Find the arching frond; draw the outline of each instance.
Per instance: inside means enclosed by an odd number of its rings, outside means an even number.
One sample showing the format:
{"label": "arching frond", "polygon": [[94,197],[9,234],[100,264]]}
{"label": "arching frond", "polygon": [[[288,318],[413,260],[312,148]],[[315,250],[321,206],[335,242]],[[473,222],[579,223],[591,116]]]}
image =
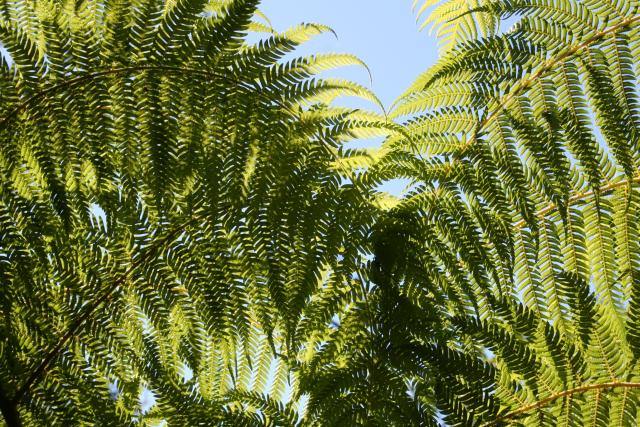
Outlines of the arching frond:
{"label": "arching frond", "polygon": [[[156,425],[163,421],[173,425],[229,425],[298,424],[297,400],[293,395],[297,377],[289,360],[342,301],[330,293],[362,265],[364,234],[376,215],[375,197],[356,169],[368,165],[354,160],[369,153],[344,150],[341,144],[362,135],[389,135],[399,128],[377,114],[332,107],[332,98],[344,94],[378,100],[368,89],[347,81],[315,79],[316,73],[346,65],[365,65],[353,55],[326,54],[283,61],[283,56],[328,27],[307,23],[252,44],[246,41],[248,29],[265,29],[255,24],[257,0],[144,2],[3,2],[0,6],[0,41],[6,50],[0,65],[0,259],[2,331],[0,349],[1,409],[7,423],[70,425]],[[140,394],[154,396],[148,405],[141,404]],[[306,307],[312,297],[327,303]]]}
{"label": "arching frond", "polygon": [[413,0],[413,7],[418,20],[423,19],[420,25],[420,29],[430,26],[432,31],[439,41],[441,46],[441,52],[446,52],[459,43],[495,33],[498,28],[499,20],[493,12],[487,10],[487,6],[490,2],[479,0],[447,0],[443,1],[431,0]]}
{"label": "arching frond", "polygon": [[[523,15],[512,31],[502,34],[475,34],[456,44],[397,100],[391,115],[405,120],[405,132],[388,137],[384,156],[373,169],[372,179],[409,178],[415,188],[394,210],[413,217],[423,231],[412,231],[409,241],[413,251],[425,251],[429,260],[405,265],[399,278],[402,294],[414,293],[414,286],[433,295],[449,295],[451,287],[463,305],[458,308],[448,300],[443,328],[451,334],[438,344],[493,367],[478,377],[469,376],[463,363],[457,367],[429,364],[445,382],[423,385],[437,397],[433,403],[451,425],[524,425],[569,424],[634,425],[637,421],[637,357],[635,337],[635,285],[638,268],[637,221],[639,168],[638,87],[638,5],[629,1],[615,4],[534,1],[488,3],[480,9],[497,17]],[[418,271],[425,271],[417,284],[407,282]],[[414,356],[420,365],[429,363],[425,356]],[[447,379],[451,368],[457,380]]]}

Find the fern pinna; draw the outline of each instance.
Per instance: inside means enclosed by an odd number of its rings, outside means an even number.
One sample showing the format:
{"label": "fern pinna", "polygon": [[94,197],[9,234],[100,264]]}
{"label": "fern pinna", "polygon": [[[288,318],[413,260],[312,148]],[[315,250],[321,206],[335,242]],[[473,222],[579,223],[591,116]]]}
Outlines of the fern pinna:
{"label": "fern pinna", "polygon": [[[404,251],[411,254],[395,281],[405,295],[425,305],[444,299],[436,333],[425,337],[420,330],[404,324],[412,338],[394,350],[415,363],[405,379],[414,381],[415,399],[437,408],[437,418],[450,425],[637,425],[640,394],[638,325],[640,254],[637,217],[640,206],[640,113],[637,88],[640,53],[638,2],[539,0],[516,1],[488,0],[466,9],[456,6],[461,2],[447,1],[433,9],[432,21],[452,28],[465,25],[477,13],[487,22],[516,21],[512,28],[491,27],[492,31],[460,33],[453,46],[398,99],[390,116],[404,122],[404,133],[388,137],[374,180],[402,177],[412,180],[412,190],[391,213],[413,216]],[[438,355],[447,355],[444,365]]]}
{"label": "fern pinna", "polygon": [[[294,47],[329,28],[310,23],[276,33],[251,0],[185,1],[13,1],[0,2],[0,268],[3,323],[0,350],[0,409],[7,425],[441,425],[635,425],[639,416],[640,286],[638,234],[640,113],[637,86],[640,51],[638,3],[564,0],[414,2],[443,40],[443,57],[398,98],[389,116],[331,106],[335,96],[354,95],[379,103],[373,94],[353,82],[313,78],[319,71],[361,62],[354,56],[337,53],[289,60]],[[400,177],[412,181],[410,193],[399,199],[373,191],[377,183]],[[343,148],[345,140],[385,134],[385,144],[377,153]],[[141,392],[154,394],[154,405],[141,405]]]}
{"label": "fern pinna", "polygon": [[[347,299],[341,288],[361,266],[364,236],[377,211],[377,198],[356,174],[354,164],[366,165],[370,156],[365,151],[343,149],[342,143],[364,134],[388,135],[398,129],[374,113],[329,106],[336,96],[357,96],[378,102],[368,89],[346,81],[314,78],[316,72],[362,62],[352,55],[333,54],[291,59],[290,52],[307,39],[330,29],[307,23],[278,33],[263,20],[254,0],[191,1],[19,1],[0,2],[0,267],[2,327],[0,349],[1,409],[7,425],[231,425],[298,423],[297,402],[289,396],[295,384],[288,361],[300,345],[302,320],[315,324],[328,317]],[[153,393],[155,405],[142,408],[140,393]],[[308,300],[322,290],[316,305]],[[257,34],[256,42],[247,41],[248,33]]]}

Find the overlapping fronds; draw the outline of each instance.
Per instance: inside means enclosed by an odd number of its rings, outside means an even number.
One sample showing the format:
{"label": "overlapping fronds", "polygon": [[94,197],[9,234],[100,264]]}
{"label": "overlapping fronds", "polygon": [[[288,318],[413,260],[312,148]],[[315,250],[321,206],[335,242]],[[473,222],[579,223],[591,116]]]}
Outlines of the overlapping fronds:
{"label": "overlapping fronds", "polygon": [[458,43],[494,34],[498,30],[499,20],[494,14],[487,11],[486,6],[489,2],[485,0],[413,0],[413,7],[419,22],[421,18],[420,29],[430,27],[440,44],[441,52],[447,52]]}
{"label": "overlapping fronds", "polygon": [[[441,331],[426,342],[442,351],[456,353],[444,364],[414,350],[408,356],[418,367],[403,373],[408,377],[413,373],[419,378],[415,395],[431,402],[447,425],[635,425],[638,421],[638,295],[640,250],[638,246],[640,185],[640,110],[638,102],[638,68],[640,64],[639,3],[633,2],[532,1],[522,2],[489,2],[480,9],[498,19],[517,14],[523,16],[512,31],[502,34],[473,34],[455,45],[436,65],[423,74],[397,101],[391,115],[405,122],[404,133],[387,138],[384,157],[370,177],[374,181],[400,177],[410,179],[414,189],[390,214],[410,218],[409,232],[397,236],[402,253],[419,255],[406,256],[394,282],[407,297],[421,291],[433,299],[444,298],[445,313],[438,316]],[[426,340],[415,331],[410,345],[419,348]],[[468,368],[474,364],[486,366],[482,373]],[[433,371],[429,379],[422,375],[425,365]]]}
{"label": "overlapping fronds", "polygon": [[[640,100],[637,88],[640,63],[640,4],[630,0],[612,2],[556,0],[421,3],[443,38],[448,51],[399,98],[390,114],[400,125],[376,114],[331,106],[335,97],[356,95],[380,104],[367,88],[337,79],[315,79],[315,73],[349,64],[364,65],[355,57],[338,53],[288,60],[296,46],[329,28],[307,23],[281,33],[273,29],[252,0],[68,2],[16,0],[0,3],[0,308],[3,318],[0,352],[0,409],[7,425],[425,425],[636,425],[640,419],[640,297]],[[410,179],[410,192],[400,200],[373,192],[378,183],[395,178]],[[384,146],[376,152],[343,148],[350,139],[386,135]],[[522,17],[509,33],[497,31],[501,19]],[[249,30],[265,33],[256,43],[246,42]]]}
{"label": "overlapping fronds", "polygon": [[[256,10],[257,0],[193,1],[16,1],[0,2],[0,281],[0,311],[3,317],[0,348],[1,409],[8,425],[156,425],[163,420],[171,425],[253,425],[298,423],[289,358],[342,303],[344,280],[361,267],[364,236],[377,213],[375,197],[358,176],[373,158],[364,150],[344,150],[341,143],[365,134],[390,135],[398,130],[377,114],[328,106],[333,98],[347,94],[378,100],[365,88],[346,81],[314,79],[317,72],[361,61],[350,55],[326,55],[284,61],[283,57],[304,41],[329,29],[320,25],[304,24],[282,33],[274,32]],[[244,40],[248,30],[266,31],[268,35],[252,45]],[[141,405],[140,393],[153,394],[155,404]]]}

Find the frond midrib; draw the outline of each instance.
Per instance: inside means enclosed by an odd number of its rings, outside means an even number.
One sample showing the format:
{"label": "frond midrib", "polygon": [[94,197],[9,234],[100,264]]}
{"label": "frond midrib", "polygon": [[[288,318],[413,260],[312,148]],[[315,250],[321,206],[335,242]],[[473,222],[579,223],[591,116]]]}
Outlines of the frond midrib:
{"label": "frond midrib", "polygon": [[612,382],[593,384],[582,385],[571,389],[558,392],[535,402],[516,409],[485,424],[486,427],[499,425],[500,423],[524,414],[533,410],[542,408],[557,400],[562,398],[584,393],[595,390],[605,390],[616,389],[616,388],[628,390],[629,389],[640,388],[640,382],[628,382],[612,381]]}

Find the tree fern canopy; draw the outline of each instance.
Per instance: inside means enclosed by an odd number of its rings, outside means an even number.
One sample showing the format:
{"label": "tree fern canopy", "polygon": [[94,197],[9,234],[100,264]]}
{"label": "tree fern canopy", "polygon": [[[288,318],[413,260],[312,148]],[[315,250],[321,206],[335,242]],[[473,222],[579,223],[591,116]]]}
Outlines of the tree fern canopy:
{"label": "tree fern canopy", "polygon": [[[331,28],[307,22],[282,32],[273,29],[256,0],[186,0],[72,1],[0,0],[0,314],[0,410],[7,426],[74,425],[347,425],[636,425],[640,414],[640,184],[639,3],[635,1],[501,0],[414,2],[415,11],[443,42],[442,57],[399,97],[388,114],[336,106],[336,97],[358,96],[384,112],[376,96],[365,86],[316,74],[347,65],[367,66],[350,53],[295,57],[296,47]],[[378,184],[397,178],[409,179],[412,190],[401,199],[376,191]],[[379,150],[346,149],[347,141],[375,136],[386,138]],[[517,23],[507,32],[502,27],[507,17]],[[153,404],[143,405],[142,395],[153,395]]]}
{"label": "tree fern canopy", "polygon": [[[10,425],[117,425],[140,424],[201,425],[299,421],[291,395],[290,360],[306,337],[302,323],[324,323],[345,302],[352,273],[361,269],[365,233],[377,212],[377,197],[355,172],[371,161],[370,153],[342,148],[343,142],[365,134],[386,135],[398,131],[378,114],[329,106],[334,98],[345,95],[377,100],[367,89],[346,81],[313,78],[319,71],[362,62],[352,55],[323,55],[283,60],[298,45],[329,28],[307,23],[279,33],[269,27],[256,9],[258,1],[207,1],[59,2],[22,1],[1,3],[0,38],[5,49],[1,63],[0,160],[1,180],[0,247],[3,321],[1,352],[2,397],[5,420]],[[137,399],[144,388],[154,393],[155,405],[145,414]],[[245,41],[250,30],[264,33],[255,44]]]}
{"label": "tree fern canopy", "polygon": [[[409,245],[426,260],[409,265],[403,283],[408,295],[416,287],[433,292],[433,282],[440,281],[457,296],[447,298],[447,313],[439,317],[444,336],[436,345],[444,352],[457,352],[444,367],[413,348],[411,358],[438,371],[434,387],[425,387],[425,398],[439,409],[445,422],[452,425],[543,425],[561,423],[569,425],[636,425],[639,396],[637,324],[638,287],[639,117],[637,84],[640,47],[638,2],[487,2],[455,17],[435,9],[432,21],[464,26],[471,15],[482,26],[475,13],[487,15],[488,23],[519,16],[512,30],[467,33],[400,97],[390,115],[404,123],[404,134],[388,137],[378,179],[402,176],[411,179],[416,189],[395,209],[412,213],[420,224],[411,235],[426,234]],[[433,266],[416,279],[414,269],[427,265]],[[427,344],[417,334],[410,345],[419,347]],[[483,367],[480,373],[468,367],[473,363]]]}

